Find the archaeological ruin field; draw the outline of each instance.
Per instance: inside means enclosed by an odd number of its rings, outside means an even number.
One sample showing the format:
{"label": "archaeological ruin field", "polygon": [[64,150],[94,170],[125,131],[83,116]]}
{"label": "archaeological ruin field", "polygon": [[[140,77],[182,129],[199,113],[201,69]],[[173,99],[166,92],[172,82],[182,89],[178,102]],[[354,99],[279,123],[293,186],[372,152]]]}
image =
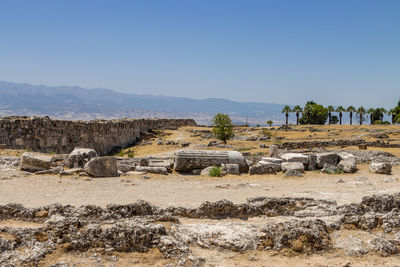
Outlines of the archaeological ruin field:
{"label": "archaeological ruin field", "polygon": [[262,127],[237,126],[233,128],[235,135],[225,143],[214,137],[211,127],[198,125],[192,120],[123,120],[80,122],[56,121],[49,118],[8,117],[0,120],[2,131],[0,135],[0,266],[247,266],[400,266],[400,125],[298,125]]}

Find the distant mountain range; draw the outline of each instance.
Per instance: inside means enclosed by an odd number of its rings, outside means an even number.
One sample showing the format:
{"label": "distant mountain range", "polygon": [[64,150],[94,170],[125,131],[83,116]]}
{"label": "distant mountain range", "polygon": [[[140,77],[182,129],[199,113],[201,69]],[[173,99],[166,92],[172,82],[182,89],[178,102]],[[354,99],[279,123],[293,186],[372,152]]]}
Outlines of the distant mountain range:
{"label": "distant mountain range", "polygon": [[47,115],[53,118],[66,119],[77,119],[88,120],[92,119],[133,118],[194,118],[199,124],[209,124],[213,115],[220,112],[229,114],[235,123],[245,123],[247,115],[249,124],[264,124],[267,119],[273,120],[275,125],[282,123],[284,116],[280,113],[283,105],[267,103],[245,102],[238,102],[225,99],[210,98],[199,100],[190,98],[148,95],[141,95],[122,93],[107,89],[86,89],[78,87],[69,87],[65,86],[53,87],[40,85],[20,84],[0,81],[0,116],[20,115],[33,116],[42,116]]}

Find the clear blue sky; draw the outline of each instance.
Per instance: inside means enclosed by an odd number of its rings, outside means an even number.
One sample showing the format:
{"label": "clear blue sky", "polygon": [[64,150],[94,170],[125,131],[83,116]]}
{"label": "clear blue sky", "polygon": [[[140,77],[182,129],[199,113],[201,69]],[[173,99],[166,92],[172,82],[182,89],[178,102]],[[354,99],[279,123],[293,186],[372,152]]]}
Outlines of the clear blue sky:
{"label": "clear blue sky", "polygon": [[119,1],[82,0],[78,1],[2,0],[0,4],[0,80],[51,85],[75,85],[91,88],[99,87],[140,94],[153,94],[201,98],[218,97],[241,101],[252,101],[291,104],[302,104],[311,99],[326,105],[394,106],[400,96],[400,1],[378,0],[293,1],[279,0],[271,1],[241,0],[193,0],[171,1],[167,0]]}

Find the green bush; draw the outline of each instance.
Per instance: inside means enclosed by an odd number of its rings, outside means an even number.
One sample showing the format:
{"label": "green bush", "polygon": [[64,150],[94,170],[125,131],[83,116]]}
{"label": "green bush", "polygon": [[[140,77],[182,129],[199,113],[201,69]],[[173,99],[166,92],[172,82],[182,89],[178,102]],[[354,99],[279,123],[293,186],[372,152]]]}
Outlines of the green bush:
{"label": "green bush", "polygon": [[326,121],[328,117],[328,110],[321,105],[319,105],[312,101],[308,101],[305,106],[303,110],[302,116],[299,121],[300,124],[325,124]]}
{"label": "green bush", "polygon": [[222,169],[219,167],[214,166],[214,168],[213,166],[209,173],[209,176],[214,177],[221,177],[222,175]]}
{"label": "green bush", "polygon": [[372,124],[386,125],[391,123],[388,121],[376,120],[372,122],[374,123]]}

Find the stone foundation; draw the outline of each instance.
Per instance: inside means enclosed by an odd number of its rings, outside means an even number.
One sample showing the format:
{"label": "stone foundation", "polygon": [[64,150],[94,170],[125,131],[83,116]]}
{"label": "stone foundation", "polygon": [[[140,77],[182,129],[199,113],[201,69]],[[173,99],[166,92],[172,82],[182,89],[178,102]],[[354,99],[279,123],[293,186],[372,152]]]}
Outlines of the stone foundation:
{"label": "stone foundation", "polygon": [[104,155],[119,148],[123,148],[133,144],[139,140],[142,134],[151,130],[184,126],[195,126],[196,122],[192,119],[132,119],[110,120],[77,121],[57,120],[50,119],[49,117],[5,117],[0,119],[0,143],[4,148],[19,149],[26,149],[34,151],[50,153],[69,153],[76,147],[82,147],[95,149],[98,154]]}

